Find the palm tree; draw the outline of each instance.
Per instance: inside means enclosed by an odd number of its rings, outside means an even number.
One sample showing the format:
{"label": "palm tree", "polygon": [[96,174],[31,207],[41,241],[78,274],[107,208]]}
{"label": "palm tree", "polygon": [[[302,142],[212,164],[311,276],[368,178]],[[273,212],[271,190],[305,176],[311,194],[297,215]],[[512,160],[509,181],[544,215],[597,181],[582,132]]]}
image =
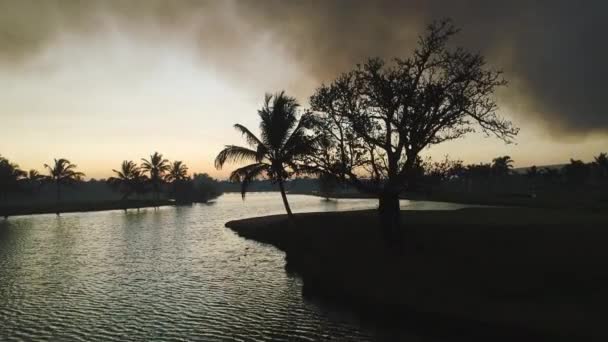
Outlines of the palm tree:
{"label": "palm tree", "polygon": [[566,179],[569,183],[576,184],[582,184],[586,182],[589,176],[590,172],[590,165],[583,162],[584,161],[578,160],[570,159],[570,163],[565,165],[562,169],[563,174],[565,175]]}
{"label": "palm tree", "polygon": [[20,182],[26,177],[27,173],[19,168],[19,165],[12,163],[7,159],[1,156],[0,157],[0,200],[4,200],[9,193],[18,191],[20,188]]}
{"label": "palm tree", "polygon": [[123,160],[120,170],[112,170],[116,175],[116,177],[110,177],[107,181],[111,186],[123,192],[122,200],[126,200],[130,195],[137,192],[139,187],[141,183],[144,183],[146,176],[142,174],[140,168],[132,161]]}
{"label": "palm tree", "polygon": [[165,177],[165,181],[172,183],[173,187],[173,195],[176,196],[178,189],[178,185],[188,179],[189,179],[188,174],[188,167],[181,161],[174,161],[171,165],[169,170]]}
{"label": "palm tree", "polygon": [[604,178],[608,177],[608,154],[606,153],[601,153],[596,157],[594,157],[594,164],[597,169],[598,169],[600,176],[600,177]]}
{"label": "palm tree", "polygon": [[494,159],[493,158],[492,168],[493,170],[496,175],[507,175],[513,167],[513,161],[510,156],[501,156],[503,157],[498,157]]}
{"label": "palm tree", "polygon": [[26,181],[29,185],[32,191],[37,192],[39,191],[43,184],[44,179],[46,178],[45,176],[40,174],[37,170],[31,168],[27,174],[25,181],[26,179]]}
{"label": "palm tree", "polygon": [[142,158],[143,162],[141,166],[141,170],[149,173],[149,181],[152,185],[156,200],[159,200],[160,189],[165,173],[170,170],[169,160],[163,158],[163,155],[157,152],[153,153],[148,160]]}
{"label": "palm tree", "polygon": [[526,172],[527,177],[531,178],[532,179],[536,178],[539,174],[539,170],[538,170],[537,166],[534,165],[530,167]]}
{"label": "palm tree", "polygon": [[[85,173],[74,171],[78,167],[74,164],[73,164],[68,160],[64,158],[59,159],[54,159],[54,163],[52,165],[44,164],[44,166],[49,172],[49,176],[46,177],[49,181],[55,184],[56,188],[57,204],[59,204],[61,197],[61,185],[70,185],[76,182],[81,180]],[[59,207],[57,213],[59,216]]]}
{"label": "palm tree", "polygon": [[245,137],[247,143],[251,148],[232,145],[227,145],[217,156],[215,160],[216,169],[221,169],[226,162],[252,161],[253,163],[239,168],[233,171],[230,176],[230,181],[241,183],[241,192],[243,199],[249,184],[255,179],[261,176],[265,176],[278,184],[286,211],[289,217],[293,216],[285,192],[284,181],[288,179],[299,169],[296,163],[298,158],[312,152],[313,143],[305,130],[310,127],[313,119],[311,115],[306,112],[298,121],[297,116],[298,103],[295,98],[287,96],[283,91],[274,95],[266,94],[263,108],[257,111],[260,118],[260,127],[261,137],[259,138],[243,125],[237,124],[233,126]]}
{"label": "palm tree", "polygon": [[188,179],[188,167],[181,161],[174,161],[170,166],[170,168],[168,172],[165,177],[165,180],[171,182],[180,181]]}

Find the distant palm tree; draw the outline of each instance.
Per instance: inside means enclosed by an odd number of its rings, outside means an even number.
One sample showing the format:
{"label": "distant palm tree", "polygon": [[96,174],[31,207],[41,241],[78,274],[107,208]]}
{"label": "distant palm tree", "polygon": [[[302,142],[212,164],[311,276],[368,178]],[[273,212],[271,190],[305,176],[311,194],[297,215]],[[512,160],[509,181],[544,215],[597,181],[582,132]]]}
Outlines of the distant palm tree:
{"label": "distant palm tree", "polygon": [[582,184],[586,182],[589,177],[591,168],[589,164],[584,163],[583,161],[579,160],[570,159],[570,163],[565,165],[562,169],[564,175],[569,183],[578,184]]}
{"label": "distant palm tree", "polygon": [[26,180],[33,192],[38,192],[42,186],[44,181],[46,177],[38,172],[38,171],[34,169],[30,169],[26,177],[25,181]]}
{"label": "distant palm tree", "polygon": [[34,181],[36,180],[40,180],[44,178],[44,176],[40,174],[37,170],[33,169],[30,169],[27,174],[27,179],[30,180]]}
{"label": "distant palm tree", "polygon": [[513,167],[513,161],[510,156],[504,156],[493,159],[492,165],[492,168],[495,174],[498,175],[507,175]]}
{"label": "distant palm tree", "polygon": [[133,161],[128,161],[126,160],[122,162],[120,170],[112,170],[116,175],[116,177],[110,177],[107,181],[111,186],[121,191],[123,194],[122,200],[126,199],[132,194],[138,192],[138,189],[144,181],[148,178],[144,175],[143,175],[140,169]]}
{"label": "distant palm tree", "polygon": [[1,156],[0,157],[0,200],[4,200],[10,192],[15,192],[20,190],[20,182],[26,177],[27,173],[19,168],[19,165],[12,163],[7,159]]}
{"label": "distant palm tree", "polygon": [[[47,180],[55,184],[56,188],[57,203],[59,203],[61,199],[61,185],[70,185],[75,183],[81,180],[85,173],[74,171],[78,167],[67,159],[61,158],[59,159],[54,159],[54,163],[52,165],[44,164],[44,166],[49,172],[49,176],[46,176]],[[59,214],[59,211],[56,213]]]}
{"label": "distant palm tree", "polygon": [[188,174],[188,167],[181,161],[174,161],[170,166],[170,168],[168,172],[165,177],[165,181],[166,180],[170,182],[186,180],[188,177],[187,172]]}
{"label": "distant palm tree", "polygon": [[284,181],[299,170],[296,161],[299,157],[311,152],[312,144],[310,139],[306,132],[313,120],[311,114],[305,113],[298,122],[297,111],[299,105],[295,98],[287,96],[283,91],[273,96],[267,94],[262,108],[257,112],[261,120],[260,125],[261,138],[257,137],[247,128],[239,124],[233,126],[245,136],[246,141],[251,148],[228,145],[219,153],[215,160],[216,169],[221,169],[226,162],[252,161],[253,163],[237,169],[230,174],[230,181],[241,183],[241,192],[244,199],[249,184],[255,179],[264,175],[278,184],[287,214],[291,217],[292,213],[285,192]]}
{"label": "distant palm tree", "polygon": [[173,189],[173,195],[175,196],[177,195],[178,187],[181,183],[188,179],[189,179],[188,174],[188,167],[181,161],[174,161],[171,165],[169,170],[165,177],[165,181],[172,183]]}
{"label": "distant palm tree", "polygon": [[481,164],[471,164],[466,166],[466,175],[470,178],[478,179],[483,178],[489,178],[491,174],[492,170],[492,166],[489,164],[483,163],[479,163]]}
{"label": "distant palm tree", "polygon": [[539,171],[537,167],[538,166],[533,165],[526,171],[526,175],[530,178],[535,178],[539,175]]}
{"label": "distant palm tree", "polygon": [[554,182],[559,180],[560,176],[560,172],[559,170],[554,168],[544,167],[545,168],[541,169],[540,174],[545,181],[550,182]]}
{"label": "distant palm tree", "polygon": [[141,166],[141,170],[149,173],[149,181],[153,187],[153,191],[155,195],[155,199],[159,200],[161,187],[165,173],[170,170],[169,160],[163,158],[163,155],[155,151],[155,153],[151,155],[149,160],[142,159],[143,162]]}
{"label": "distant palm tree", "polygon": [[599,171],[601,177],[604,178],[608,177],[608,154],[606,153],[601,153],[596,157],[594,157],[594,164],[595,166]]}

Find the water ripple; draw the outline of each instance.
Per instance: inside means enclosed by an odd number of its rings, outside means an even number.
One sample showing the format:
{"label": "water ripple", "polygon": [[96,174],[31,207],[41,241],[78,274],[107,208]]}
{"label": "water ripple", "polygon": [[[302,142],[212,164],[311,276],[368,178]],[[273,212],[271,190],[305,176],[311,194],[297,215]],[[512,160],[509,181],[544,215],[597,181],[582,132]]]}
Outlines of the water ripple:
{"label": "water ripple", "polygon": [[[223,226],[226,221],[251,216],[282,213],[281,199],[275,194],[252,194],[245,203],[236,195],[225,195],[214,205],[207,205],[124,212],[118,211],[10,218],[0,224],[0,340],[13,341],[47,340],[96,341],[150,340],[161,341],[302,341],[341,340],[358,341],[382,339],[393,340],[395,336],[360,326],[356,320],[345,314],[332,312],[302,299],[300,281],[287,275],[284,269],[284,255],[274,248],[239,238]],[[367,200],[351,200],[328,203],[313,197],[290,196],[295,211],[340,210],[374,207],[374,203]],[[418,340],[407,335],[410,341]]]}

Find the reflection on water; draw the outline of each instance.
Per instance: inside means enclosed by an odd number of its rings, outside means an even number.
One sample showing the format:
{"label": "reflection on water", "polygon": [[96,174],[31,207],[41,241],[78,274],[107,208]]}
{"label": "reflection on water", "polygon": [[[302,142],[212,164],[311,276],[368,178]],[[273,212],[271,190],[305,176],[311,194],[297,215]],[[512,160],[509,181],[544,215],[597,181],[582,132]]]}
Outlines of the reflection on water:
{"label": "reflection on water", "polygon": [[[302,300],[300,280],[285,274],[283,254],[273,248],[240,238],[223,226],[226,221],[246,217],[282,213],[283,209],[279,194],[274,193],[252,194],[243,202],[239,195],[224,195],[214,203],[182,207],[168,207],[127,212],[119,211],[16,217],[0,223],[0,340],[126,340],[226,340],[368,340],[405,338],[409,341],[419,340],[406,332],[389,331],[371,326],[362,326],[352,315]],[[308,196],[292,195],[290,199],[295,212],[362,209],[375,207],[375,201],[354,199],[330,201]],[[438,208],[447,209],[459,207],[451,204],[432,204],[403,201],[403,207],[419,209]]]}

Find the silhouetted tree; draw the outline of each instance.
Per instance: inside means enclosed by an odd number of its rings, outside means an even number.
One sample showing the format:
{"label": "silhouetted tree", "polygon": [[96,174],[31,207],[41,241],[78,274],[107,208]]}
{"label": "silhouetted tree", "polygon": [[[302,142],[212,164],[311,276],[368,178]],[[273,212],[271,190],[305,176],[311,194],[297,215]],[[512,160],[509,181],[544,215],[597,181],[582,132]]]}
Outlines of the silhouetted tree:
{"label": "silhouetted tree", "polygon": [[553,168],[545,167],[541,169],[540,174],[544,180],[544,181],[549,182],[555,182],[559,180],[560,176],[560,174],[559,170]]}
{"label": "silhouetted tree", "polygon": [[163,155],[156,152],[151,155],[149,160],[143,159],[142,160],[141,170],[149,173],[149,181],[152,185],[153,191],[155,195],[155,199],[158,200],[160,197],[161,186],[166,172],[170,170],[169,160],[163,158]]}
{"label": "silhouetted tree", "polygon": [[[361,191],[377,195],[379,199],[379,210],[386,229],[396,228],[399,223],[399,195],[408,185],[418,154],[428,146],[460,138],[478,127],[484,132],[510,142],[519,131],[510,122],[499,117],[493,95],[496,88],[506,84],[500,72],[487,68],[483,57],[460,49],[450,50],[446,43],[459,31],[447,20],[429,25],[426,35],[420,37],[412,56],[405,59],[395,59],[394,64],[387,66],[382,59],[371,59],[363,65],[358,65],[355,70],[341,75],[331,85],[321,85],[311,98],[311,105],[318,118],[317,133],[330,142],[329,149],[319,150],[306,161],[308,165],[321,171],[337,175]],[[362,178],[368,178],[372,182],[363,182]]]}
{"label": "silhouetted tree", "polygon": [[435,162],[428,160],[425,164],[425,176],[429,177],[434,180],[433,183],[438,183],[450,180],[450,179],[459,177],[463,175],[465,169],[461,160],[451,160],[447,155],[443,160],[439,162]]}
{"label": "silhouetted tree", "polygon": [[538,177],[539,175],[540,174],[538,169],[537,166],[534,165],[530,167],[526,172],[527,177],[534,179]]}
{"label": "silhouetted tree", "polygon": [[581,184],[585,182],[588,178],[590,174],[590,170],[589,166],[580,160],[570,159],[570,163],[564,166],[563,171],[567,181],[572,184]]}
{"label": "silhouetted tree", "polygon": [[9,193],[13,193],[18,191],[21,189],[20,184],[22,180],[26,178],[26,172],[20,169],[19,165],[12,163],[7,159],[1,156],[0,157],[0,201],[6,199]]}
{"label": "silhouetted tree", "polygon": [[34,169],[30,169],[27,174],[25,181],[26,181],[31,191],[35,193],[38,193],[43,185],[46,177],[38,172],[38,171]]}
{"label": "silhouetted tree", "polygon": [[430,193],[434,189],[432,188],[457,178],[464,178],[465,174],[465,169],[461,160],[450,160],[447,155],[444,159],[438,162],[429,158],[422,163],[422,182],[426,191]]}
{"label": "silhouetted tree", "polygon": [[312,142],[306,131],[312,122],[310,114],[305,112],[298,121],[297,114],[298,104],[295,98],[287,96],[283,91],[274,95],[266,95],[263,107],[258,112],[260,119],[260,139],[247,128],[239,124],[233,126],[242,133],[251,148],[232,145],[227,145],[218,155],[215,160],[216,168],[221,169],[225,163],[229,161],[234,162],[253,161],[253,163],[237,169],[230,174],[230,181],[241,183],[241,191],[243,198],[251,181],[258,177],[265,176],[278,184],[287,214],[291,217],[292,213],[285,192],[284,181],[290,178],[298,169],[297,161],[299,157],[311,152]]}
{"label": "silhouetted tree", "polygon": [[600,178],[604,179],[608,178],[608,154],[606,153],[600,153],[598,156],[594,157],[594,163],[593,163],[595,167],[598,171]]}
{"label": "silhouetted tree", "polygon": [[492,167],[490,164],[484,163],[478,163],[480,164],[475,164],[467,165],[467,172],[469,176],[470,177],[476,179],[487,179],[491,176],[492,172]]}
{"label": "silhouetted tree", "polygon": [[211,177],[206,173],[198,174],[194,173],[192,178],[192,182],[194,186],[195,194],[194,201],[199,202],[205,202],[212,198],[219,196],[222,192],[220,189],[219,184],[217,180]]}
{"label": "silhouetted tree", "polygon": [[188,167],[181,161],[174,161],[170,166],[168,173],[164,176],[166,181],[172,184],[172,190],[174,197],[176,194],[177,188],[183,183],[189,180],[188,171]]}
{"label": "silhouetted tree", "polygon": [[138,192],[138,189],[144,185],[147,178],[146,176],[142,174],[141,169],[132,161],[123,160],[120,170],[112,169],[116,176],[108,178],[107,183],[112,187],[123,193],[122,200],[125,200],[131,195]]}
{"label": "silhouetted tree", "polygon": [[188,167],[181,161],[174,161],[171,165],[169,170],[166,176],[165,175],[165,180],[169,181],[169,182],[185,180],[188,179]]}
{"label": "silhouetted tree", "polygon": [[499,176],[503,176],[508,175],[513,167],[513,161],[510,156],[501,156],[503,157],[498,157],[493,159],[492,164],[492,169],[495,175]]}
{"label": "silhouetted tree", "polygon": [[338,185],[338,182],[336,178],[332,175],[324,173],[320,175],[318,179],[319,187],[319,191],[322,196],[327,200],[329,200],[329,198],[335,191]]}
{"label": "silhouetted tree", "polygon": [[537,166],[534,165],[532,166],[526,170],[526,176],[530,181],[532,196],[532,197],[536,197],[537,187],[538,180],[540,173],[537,167]]}
{"label": "silhouetted tree", "polygon": [[[49,171],[49,175],[45,178],[56,186],[56,194],[57,204],[59,204],[61,200],[61,187],[64,185],[72,185],[81,180],[85,174],[74,170],[78,167],[67,159],[62,158],[58,159],[54,159],[54,163],[52,165],[44,164],[44,167]],[[57,208],[57,213],[59,216],[59,205]]]}

